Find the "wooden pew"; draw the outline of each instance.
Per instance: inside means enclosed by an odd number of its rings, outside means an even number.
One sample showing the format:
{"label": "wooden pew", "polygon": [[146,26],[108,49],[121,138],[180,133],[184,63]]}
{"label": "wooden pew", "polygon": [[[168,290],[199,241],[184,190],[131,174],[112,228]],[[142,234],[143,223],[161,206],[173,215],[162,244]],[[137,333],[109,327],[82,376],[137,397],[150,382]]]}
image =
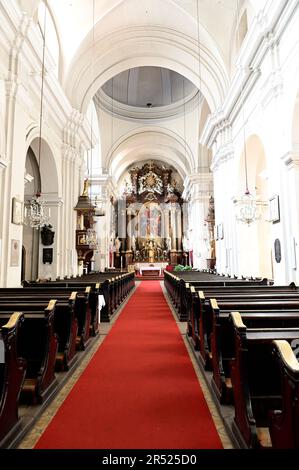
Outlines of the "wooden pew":
{"label": "wooden pew", "polygon": [[273,350],[274,356],[277,361],[280,372],[282,388],[282,400],[281,407],[270,411],[270,434],[273,448],[288,449],[299,449],[299,363],[289,343],[282,340],[275,340]]}
{"label": "wooden pew", "polygon": [[103,294],[105,301],[105,305],[101,311],[101,322],[109,322],[111,317],[114,314],[115,306],[114,281],[109,280],[105,280],[101,283],[90,280],[88,281],[88,285],[84,282],[80,279],[73,279],[48,283],[23,283],[25,288],[44,288],[48,289],[57,288],[66,289],[68,288],[80,292],[88,287],[90,288],[89,303],[91,318],[91,335],[94,336],[98,333],[99,323],[98,296]]}
{"label": "wooden pew", "polygon": [[246,286],[252,285],[255,286],[268,284],[268,279],[248,280],[243,280],[226,277],[219,277],[212,274],[192,271],[183,273],[179,272],[174,275],[165,271],[164,274],[164,280],[166,288],[174,300],[177,314],[180,321],[188,321],[190,314],[190,307],[191,305],[188,296],[188,289],[192,287],[203,290],[207,287],[213,287],[220,286],[218,287],[234,286],[234,287],[247,285]]}
{"label": "wooden pew", "polygon": [[275,286],[255,285],[247,284],[235,286],[232,285],[223,287],[219,286],[200,288],[202,287],[186,286],[188,309],[187,332],[190,337],[192,337],[195,349],[199,349],[200,333],[200,318],[201,312],[205,307],[205,302],[208,302],[210,298],[223,299],[227,297],[234,297],[239,298],[245,295],[269,296],[271,292],[276,296],[280,294],[287,295],[299,296],[299,289],[293,283],[288,286]]}
{"label": "wooden pew", "polygon": [[34,287],[28,288],[12,288],[0,289],[0,299],[8,295],[17,296],[18,299],[24,298],[29,299],[40,299],[38,300],[55,298],[59,301],[59,305],[63,305],[63,302],[67,302],[70,300],[70,296],[73,294],[75,313],[78,323],[77,345],[79,349],[84,350],[86,342],[88,341],[90,334],[90,330],[91,314],[89,301],[90,291],[90,287],[86,287],[74,293],[74,288],[56,287],[55,288],[53,283],[53,287],[46,287],[43,285],[38,288]]}
{"label": "wooden pew", "polygon": [[19,312],[15,312],[7,319],[0,321],[0,448],[6,439],[17,431],[19,427],[18,405],[20,392],[25,378],[26,370],[26,363],[25,359],[18,357],[17,346],[19,330],[24,320],[23,314]]}
{"label": "wooden pew", "polygon": [[[273,293],[269,292],[261,297],[257,294],[251,293],[244,293],[240,295],[235,294],[224,296],[216,302],[221,310],[231,311],[240,310],[263,310],[296,309],[299,307],[299,295],[296,293]],[[213,329],[213,307],[210,300],[204,298],[200,300],[198,313],[199,333],[199,345],[200,357],[206,369],[211,371],[211,348],[210,339]],[[283,308],[279,305],[283,303]]]}
{"label": "wooden pew", "polygon": [[231,371],[235,404],[235,416],[233,424],[233,430],[236,437],[242,445],[252,448],[272,447],[269,430],[270,421],[269,416],[271,410],[281,409],[283,392],[281,385],[280,370],[277,362],[273,358],[273,340],[285,340],[290,343],[299,338],[299,328],[271,328],[265,329],[247,328],[243,322],[241,316],[238,312],[233,312],[231,316],[234,327],[235,358],[231,362]]}
{"label": "wooden pew", "polygon": [[54,332],[54,315],[56,300],[51,300],[48,305],[35,304],[31,303],[0,303],[0,322],[7,321],[18,305],[24,316],[24,321],[18,335],[17,352],[18,356],[24,358],[27,363],[26,375],[21,393],[21,399],[25,400],[29,399],[31,403],[43,402],[46,398],[57,386],[57,382],[54,371],[58,343],[57,338]]}
{"label": "wooden pew", "polygon": [[5,288],[0,290],[0,309],[3,302],[23,303],[24,299],[28,303],[37,305],[37,309],[40,303],[48,303],[52,298],[56,298],[57,300],[54,316],[54,331],[58,338],[58,348],[56,356],[56,370],[68,370],[76,360],[76,349],[83,349],[84,345],[84,332],[78,333],[78,323],[77,316],[84,315],[84,309],[80,312],[80,305],[78,301],[76,292],[51,290],[44,293],[39,291],[31,290],[26,291],[24,288]]}
{"label": "wooden pew", "polygon": [[[231,309],[220,310],[218,305],[214,298],[210,300],[212,310],[213,320],[213,325],[210,343],[212,369],[213,373],[212,384],[220,403],[231,403],[233,398],[231,384],[230,365],[231,361],[234,357],[234,332],[232,323],[230,320],[230,315]],[[299,327],[299,304],[292,305],[296,309],[290,310],[283,309],[281,302],[275,305],[275,303],[271,304],[269,309],[260,310],[260,304],[257,300],[257,304],[251,304],[251,309],[239,310],[243,322],[247,327],[254,328],[270,328]],[[243,304],[238,304],[239,309]]]}
{"label": "wooden pew", "polygon": [[75,279],[66,279],[62,281],[49,283],[23,282],[24,286],[41,287],[51,287],[55,285],[63,287],[73,287],[76,291],[78,286],[82,288],[87,286],[87,285],[91,287],[90,299],[93,303],[91,309],[92,319],[91,323],[94,328],[98,328],[98,295],[103,295],[105,300],[105,305],[101,311],[101,322],[109,322],[112,316],[117,308],[129,293],[135,284],[134,273],[127,273],[116,276],[115,273],[98,273],[86,275]]}

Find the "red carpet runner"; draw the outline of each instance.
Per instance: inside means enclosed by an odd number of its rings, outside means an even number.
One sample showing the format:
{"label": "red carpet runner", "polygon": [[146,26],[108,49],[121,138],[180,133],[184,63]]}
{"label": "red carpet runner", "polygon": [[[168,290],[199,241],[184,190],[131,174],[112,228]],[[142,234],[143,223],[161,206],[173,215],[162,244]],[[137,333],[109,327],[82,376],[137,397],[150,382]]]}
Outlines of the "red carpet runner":
{"label": "red carpet runner", "polygon": [[142,282],[127,304],[107,337],[37,443],[36,448],[103,449],[187,449],[222,448],[220,441],[189,357],[176,324],[167,304],[158,281]]}

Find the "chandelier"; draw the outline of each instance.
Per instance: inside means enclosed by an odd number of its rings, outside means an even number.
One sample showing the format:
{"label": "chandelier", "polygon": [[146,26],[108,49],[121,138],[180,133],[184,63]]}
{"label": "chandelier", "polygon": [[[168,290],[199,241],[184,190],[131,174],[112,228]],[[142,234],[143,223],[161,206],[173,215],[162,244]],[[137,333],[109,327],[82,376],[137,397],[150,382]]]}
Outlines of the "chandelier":
{"label": "chandelier", "polygon": [[233,202],[234,202],[236,211],[236,220],[241,223],[245,224],[249,226],[254,222],[258,221],[261,217],[261,207],[263,203],[257,200],[255,196],[247,189],[246,189],[245,193],[238,198],[235,198]]}
{"label": "chandelier", "polygon": [[50,211],[48,211],[48,214],[46,213],[45,202],[40,193],[36,193],[32,198],[28,207],[24,210],[26,211],[25,224],[35,229],[39,229],[49,221],[50,215]]}
{"label": "chandelier", "polygon": [[[34,195],[25,210],[25,219],[24,223],[35,229],[39,229],[49,221],[50,215],[50,210],[46,210],[44,198],[43,200],[40,190]],[[39,131],[38,159],[38,168],[40,172],[41,141],[42,133],[43,105],[44,78],[45,66],[45,52],[46,30],[47,0],[45,0],[44,5],[44,18],[43,39],[42,60],[41,83],[40,106]]]}

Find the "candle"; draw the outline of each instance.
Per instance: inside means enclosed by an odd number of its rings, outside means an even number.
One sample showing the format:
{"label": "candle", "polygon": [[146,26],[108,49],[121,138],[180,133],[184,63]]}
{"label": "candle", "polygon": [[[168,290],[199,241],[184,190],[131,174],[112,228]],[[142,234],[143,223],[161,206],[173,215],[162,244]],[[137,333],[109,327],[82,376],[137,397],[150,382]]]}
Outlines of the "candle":
{"label": "candle", "polygon": [[123,258],[121,254],[121,270],[123,266]]}

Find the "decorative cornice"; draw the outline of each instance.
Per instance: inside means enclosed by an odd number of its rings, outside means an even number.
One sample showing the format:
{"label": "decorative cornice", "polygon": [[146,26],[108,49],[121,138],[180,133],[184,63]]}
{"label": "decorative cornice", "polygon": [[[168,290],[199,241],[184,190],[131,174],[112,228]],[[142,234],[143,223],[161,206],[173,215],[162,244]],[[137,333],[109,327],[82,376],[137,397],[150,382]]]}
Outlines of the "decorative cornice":
{"label": "decorative cornice", "polygon": [[232,142],[230,142],[220,148],[215,154],[213,158],[211,166],[211,170],[214,172],[218,170],[220,166],[226,163],[234,158],[234,147]]}
{"label": "decorative cornice", "polygon": [[195,173],[187,176],[184,182],[184,190],[182,194],[182,199],[188,201],[192,200],[193,201],[199,199],[205,198],[209,198],[213,192],[213,173]]}
{"label": "decorative cornice", "polygon": [[107,198],[111,196],[117,197],[117,187],[113,181],[113,178],[108,174],[96,174],[98,175],[91,176],[89,179],[91,185],[94,185],[101,188],[101,194],[102,192],[101,198]]}
{"label": "decorative cornice", "polygon": [[[193,91],[186,99],[177,102],[170,105],[150,108],[145,108],[132,106],[119,102],[105,94],[102,89],[95,95],[94,99],[95,103],[99,109],[121,117],[127,120],[130,119],[134,120],[138,119],[143,120],[149,120],[168,119],[175,116],[182,115],[186,112],[190,112],[198,106],[200,105],[199,100],[199,95],[198,90]],[[200,100],[202,103],[203,97],[201,94]]]}
{"label": "decorative cornice", "polygon": [[64,203],[64,201],[62,197],[57,196],[57,194],[47,193],[43,193],[42,195],[44,199],[45,203],[46,206],[51,207],[59,207],[63,205]]}

